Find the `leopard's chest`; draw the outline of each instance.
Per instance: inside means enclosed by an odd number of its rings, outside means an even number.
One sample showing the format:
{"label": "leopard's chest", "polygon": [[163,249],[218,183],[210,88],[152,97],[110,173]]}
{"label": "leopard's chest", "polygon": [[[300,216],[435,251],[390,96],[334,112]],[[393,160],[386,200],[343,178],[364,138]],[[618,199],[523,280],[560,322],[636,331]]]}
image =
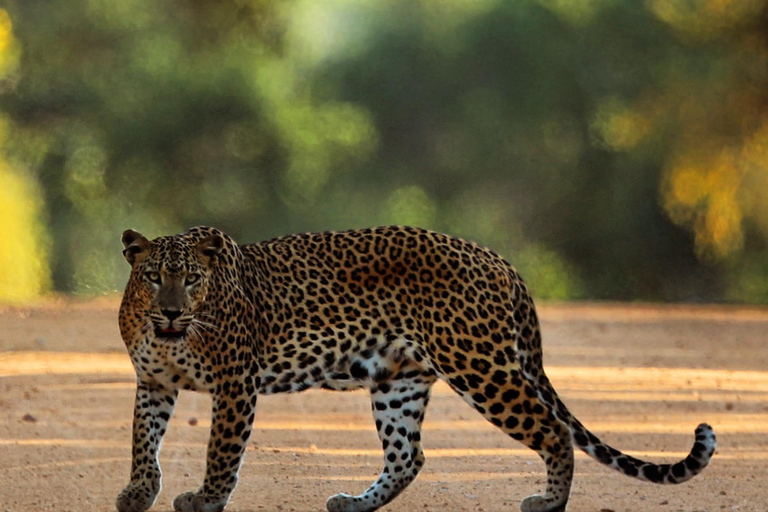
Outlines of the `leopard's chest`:
{"label": "leopard's chest", "polygon": [[131,353],[131,358],[139,381],[152,383],[170,389],[183,389],[204,392],[212,392],[214,380],[212,375],[203,362],[188,348],[184,342],[169,342],[167,343],[143,344]]}

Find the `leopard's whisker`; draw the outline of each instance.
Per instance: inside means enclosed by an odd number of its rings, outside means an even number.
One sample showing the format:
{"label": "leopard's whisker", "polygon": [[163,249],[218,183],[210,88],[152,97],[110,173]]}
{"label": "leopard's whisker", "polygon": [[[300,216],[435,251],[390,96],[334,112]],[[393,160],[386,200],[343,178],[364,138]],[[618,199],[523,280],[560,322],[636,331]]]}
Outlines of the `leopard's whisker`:
{"label": "leopard's whisker", "polygon": [[188,326],[188,330],[195,335],[198,339],[202,340],[203,339],[203,335],[202,334],[194,323],[193,323]]}
{"label": "leopard's whisker", "polygon": [[219,331],[220,329],[219,327],[213,324],[206,322],[204,322],[196,318],[191,321],[190,327],[192,325],[200,326],[207,329],[211,329],[215,331]]}

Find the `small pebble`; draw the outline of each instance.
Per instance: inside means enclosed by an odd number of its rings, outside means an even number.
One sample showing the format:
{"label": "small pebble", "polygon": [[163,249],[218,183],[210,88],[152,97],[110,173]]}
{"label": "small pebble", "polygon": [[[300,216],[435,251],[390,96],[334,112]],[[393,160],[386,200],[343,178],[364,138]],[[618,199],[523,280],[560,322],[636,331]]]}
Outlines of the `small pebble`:
{"label": "small pebble", "polygon": [[29,413],[28,413],[23,416],[22,420],[26,422],[36,422],[37,420],[37,418],[31,414]]}

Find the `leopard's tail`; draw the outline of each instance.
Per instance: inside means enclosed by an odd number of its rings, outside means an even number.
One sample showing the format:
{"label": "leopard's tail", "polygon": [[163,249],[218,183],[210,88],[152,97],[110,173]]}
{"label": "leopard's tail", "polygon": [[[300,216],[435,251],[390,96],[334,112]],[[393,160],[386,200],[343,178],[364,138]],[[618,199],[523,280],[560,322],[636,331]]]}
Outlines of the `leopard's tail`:
{"label": "leopard's tail", "polygon": [[629,476],[645,481],[658,484],[677,484],[687,481],[702,471],[708,464],[716,449],[716,436],[711,426],[705,423],[700,424],[695,431],[695,441],[688,455],[684,459],[672,464],[657,464],[641,460],[626,454],[606,444],[593,434],[577,419],[571,413],[557,395],[546,376],[541,375],[538,382],[544,381],[549,392],[555,403],[552,407],[556,416],[570,427],[575,445],[597,461]]}

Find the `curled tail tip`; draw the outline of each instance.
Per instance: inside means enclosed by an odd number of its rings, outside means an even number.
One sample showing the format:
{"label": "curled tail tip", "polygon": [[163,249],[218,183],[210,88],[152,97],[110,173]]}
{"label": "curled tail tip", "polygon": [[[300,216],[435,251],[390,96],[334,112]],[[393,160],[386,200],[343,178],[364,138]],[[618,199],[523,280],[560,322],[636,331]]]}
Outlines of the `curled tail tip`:
{"label": "curled tail tip", "polygon": [[714,431],[710,425],[703,423],[696,428],[695,435],[695,441],[689,453],[684,459],[672,464],[657,464],[640,460],[622,453],[603,443],[580,424],[575,425],[574,439],[577,445],[596,460],[630,476],[638,479],[657,484],[679,484],[689,480],[701,472],[709,463],[716,450],[716,437]]}
{"label": "curled tail tip", "polygon": [[709,424],[705,423],[700,423],[695,431],[697,438],[702,435],[704,438],[711,439],[714,443],[715,439],[715,434],[713,428]]}
{"label": "curled tail tip", "polygon": [[687,481],[700,473],[709,463],[716,450],[716,437],[714,431],[710,425],[703,423],[696,428],[694,444],[686,458],[674,464],[666,464],[658,465],[651,463],[646,463],[641,469],[642,478],[650,482],[660,484],[679,484]]}
{"label": "curled tail tip", "polygon": [[712,452],[717,446],[717,437],[713,428],[706,423],[703,423],[696,428],[696,441],[704,444],[708,448],[712,448]]}
{"label": "curled tail tip", "polygon": [[690,454],[702,459],[705,465],[715,452],[717,444],[715,432],[711,426],[706,423],[702,423],[697,427],[695,432],[696,438],[696,443]]}

